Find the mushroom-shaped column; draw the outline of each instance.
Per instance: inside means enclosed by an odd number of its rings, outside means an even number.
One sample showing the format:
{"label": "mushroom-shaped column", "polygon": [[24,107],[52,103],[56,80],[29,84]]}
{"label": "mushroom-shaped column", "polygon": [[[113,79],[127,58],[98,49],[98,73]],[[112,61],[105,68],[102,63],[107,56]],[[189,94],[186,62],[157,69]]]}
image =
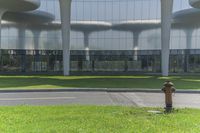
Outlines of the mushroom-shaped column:
{"label": "mushroom-shaped column", "polygon": [[195,28],[199,27],[200,25],[199,20],[200,22],[200,9],[190,8],[191,9],[187,9],[175,12],[173,15],[173,18],[172,27],[176,29],[180,29],[184,30],[184,31],[186,35],[186,40],[187,38],[186,43],[187,41],[186,46],[187,44],[186,49],[190,49],[191,47],[191,40],[192,34]]}
{"label": "mushroom-shaped column", "polygon": [[107,22],[95,21],[75,21],[77,22],[72,22],[71,25],[71,29],[74,31],[78,31],[83,33],[84,37],[84,47],[86,54],[86,60],[89,61],[90,61],[90,57],[89,52],[90,48],[89,47],[89,35],[93,32],[108,30],[111,28],[111,24]]}
{"label": "mushroom-shaped column", "polygon": [[[59,22],[57,22],[53,21],[55,22],[45,23],[40,23],[32,25],[27,25],[27,29],[28,28],[32,30],[36,30],[37,32],[46,31],[60,31],[61,29],[61,23]],[[50,35],[50,32],[47,32],[47,36]],[[56,48],[58,46],[54,44]]]}
{"label": "mushroom-shaped column", "polygon": [[200,18],[200,9],[190,8],[191,9],[187,9],[179,11],[174,13],[173,16],[172,28],[177,29],[181,29],[185,32],[186,36],[186,50],[187,48],[185,55],[185,64],[184,71],[187,72],[188,66],[188,60],[187,56],[189,53],[189,51],[187,50],[191,49],[192,40],[192,36],[194,29],[200,26],[200,22],[199,24]]}
{"label": "mushroom-shaped column", "polygon": [[161,62],[162,76],[168,76],[169,74],[169,56],[170,52],[169,48],[170,44],[170,34],[171,26],[172,12],[173,4],[173,0],[161,0],[161,44],[162,42],[161,47]]}
{"label": "mushroom-shaped column", "polygon": [[[38,11],[24,12],[6,12],[4,16],[3,17],[4,20],[9,21],[15,22],[23,25],[27,27],[25,28],[31,29],[32,32],[34,37],[34,47],[37,51],[39,47],[39,42],[40,34],[42,30],[38,28],[37,29],[37,25],[46,23],[51,22],[55,19],[54,15],[51,14],[43,11],[40,11],[36,10]],[[20,33],[24,34],[23,33],[25,29],[24,30],[22,25],[20,29],[19,27],[19,35],[21,35]],[[35,28],[32,28],[33,27]]]}
{"label": "mushroom-shaped column", "polygon": [[[54,31],[62,29],[61,28],[61,23],[53,22],[49,22],[51,23],[42,23],[27,25],[27,28],[33,31],[33,34],[37,34],[35,36],[35,38],[39,38],[37,37],[38,35],[39,34],[43,31]],[[47,36],[49,33],[50,32],[47,32]],[[38,49],[36,46],[35,49]],[[37,33],[34,33],[35,32]]]}
{"label": "mushroom-shaped column", "polygon": [[60,6],[61,23],[62,31],[62,41],[63,57],[63,70],[64,76],[70,75],[70,28],[71,12],[71,0],[59,0]]}
{"label": "mushroom-shaped column", "polygon": [[134,60],[137,60],[137,55],[139,35],[142,34],[140,33],[146,30],[150,30],[155,28],[159,28],[160,26],[160,21],[158,20],[130,20],[132,21],[121,22],[120,24],[116,24],[112,26],[112,29],[122,31],[128,31],[132,33],[133,37],[133,44],[134,56]]}
{"label": "mushroom-shaped column", "polygon": [[[27,27],[33,31],[36,30],[37,32],[38,34],[38,32],[41,33],[41,31],[47,31],[47,38],[48,40],[49,31],[51,31],[60,30],[61,28],[61,24],[59,23],[60,24],[52,22],[50,23],[42,23],[44,24],[40,23],[42,24],[27,25]],[[49,63],[49,67],[51,68],[56,66],[57,65],[52,62],[53,61],[48,60],[50,61],[47,63]],[[57,46],[57,44],[55,43],[54,44],[56,48]],[[36,35],[35,38],[37,38]],[[51,43],[52,43],[54,42],[50,42]],[[36,58],[37,60],[37,55]],[[55,39],[54,41],[56,41]],[[37,50],[36,52],[38,52]],[[48,42],[47,43],[50,43]],[[47,44],[48,45],[50,44]],[[39,56],[39,53],[38,54]]]}
{"label": "mushroom-shaped column", "polygon": [[[3,16],[5,12],[10,11],[29,11],[37,9],[40,5],[40,1],[38,0],[0,0],[0,31],[1,29],[1,24],[2,16]],[[0,45],[1,43],[1,31],[0,33]],[[1,49],[1,44],[0,47]]]}
{"label": "mushroom-shaped column", "polygon": [[[25,12],[11,12],[9,11],[8,13],[7,11],[3,17],[4,20],[11,21],[18,23],[20,25],[19,28],[18,32],[19,40],[19,45],[21,45],[24,49],[25,43],[25,27],[31,30],[33,34],[34,40],[34,48],[36,51],[36,59],[35,57],[36,64],[38,64],[39,58],[39,50],[38,52],[39,47],[39,43],[40,35],[42,30],[36,27],[35,25],[46,23],[53,21],[55,19],[54,15],[51,14],[43,11],[39,11]],[[39,65],[36,65],[36,69],[37,67]],[[33,27],[35,28],[32,28]]]}

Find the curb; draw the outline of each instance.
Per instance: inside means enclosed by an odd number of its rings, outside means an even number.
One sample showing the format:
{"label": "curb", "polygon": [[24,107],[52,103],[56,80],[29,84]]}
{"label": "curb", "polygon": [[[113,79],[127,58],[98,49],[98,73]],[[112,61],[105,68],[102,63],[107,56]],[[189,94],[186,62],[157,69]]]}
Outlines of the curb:
{"label": "curb", "polygon": [[[18,89],[12,90],[5,90],[7,89],[0,90],[0,93],[15,93],[36,92],[136,92],[153,93],[162,93],[161,89],[137,89],[131,88],[133,89],[129,88],[128,89],[126,88],[92,88],[94,89],[90,88],[71,88],[67,89],[30,89],[32,90],[23,89],[25,90],[21,89],[23,90]],[[189,93],[200,94],[200,90],[187,90],[179,89],[178,91],[177,89],[175,93]]]}

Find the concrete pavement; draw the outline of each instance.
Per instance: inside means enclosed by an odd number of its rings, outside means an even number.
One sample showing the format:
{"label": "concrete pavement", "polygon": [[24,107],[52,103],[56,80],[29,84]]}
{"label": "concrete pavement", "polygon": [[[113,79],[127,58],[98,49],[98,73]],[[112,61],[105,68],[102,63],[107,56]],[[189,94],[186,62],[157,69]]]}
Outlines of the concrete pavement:
{"label": "concrete pavement", "polygon": [[[15,93],[0,93],[0,106],[4,106],[23,105],[56,105],[71,104],[92,105],[117,105],[130,106],[151,107],[164,107],[164,94],[159,92],[155,93],[135,92],[19,92]],[[190,93],[176,93],[173,95],[174,103],[174,107],[185,107],[200,108],[200,94],[198,93],[194,94]]]}
{"label": "concrete pavement", "polygon": [[[138,88],[54,88],[48,89],[44,88],[36,89],[28,89],[24,88],[20,89],[12,88],[1,88],[0,91],[0,93],[7,93],[24,92],[137,92],[154,93],[160,93],[162,92],[161,89],[156,89],[142,88],[136,89]],[[200,95],[200,90],[198,89],[178,89],[177,88],[176,93],[196,93],[194,94],[199,93]]]}

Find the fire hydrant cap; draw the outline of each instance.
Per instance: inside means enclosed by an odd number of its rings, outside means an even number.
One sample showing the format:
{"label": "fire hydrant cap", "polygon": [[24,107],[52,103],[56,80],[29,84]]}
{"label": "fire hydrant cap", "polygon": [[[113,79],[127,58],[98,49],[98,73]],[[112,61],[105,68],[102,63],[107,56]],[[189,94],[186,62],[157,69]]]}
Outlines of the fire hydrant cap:
{"label": "fire hydrant cap", "polygon": [[164,84],[164,86],[169,87],[174,86],[174,84],[170,81],[166,81]]}

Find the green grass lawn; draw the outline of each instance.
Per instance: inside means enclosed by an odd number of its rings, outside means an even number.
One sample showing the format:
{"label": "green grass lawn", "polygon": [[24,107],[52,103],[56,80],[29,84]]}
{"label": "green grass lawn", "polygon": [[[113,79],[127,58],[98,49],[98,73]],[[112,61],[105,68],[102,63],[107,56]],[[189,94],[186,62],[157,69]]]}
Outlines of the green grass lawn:
{"label": "green grass lawn", "polygon": [[50,88],[67,88],[71,87],[74,88],[78,87],[85,88],[145,88],[160,89],[162,86],[163,82],[167,80],[171,80],[175,85],[176,89],[200,89],[200,76],[172,76],[168,77],[150,76],[66,76],[68,77],[60,76],[0,76],[0,89],[15,89],[19,88],[22,89],[27,88],[25,89]]}
{"label": "green grass lawn", "polygon": [[27,106],[5,107],[0,107],[0,132],[3,133],[162,133],[199,133],[200,131],[200,110],[196,109],[179,109],[170,114],[154,114],[146,112],[149,110],[163,110],[159,108],[138,108],[130,107],[108,106],[76,106],[70,105],[72,106]]}

